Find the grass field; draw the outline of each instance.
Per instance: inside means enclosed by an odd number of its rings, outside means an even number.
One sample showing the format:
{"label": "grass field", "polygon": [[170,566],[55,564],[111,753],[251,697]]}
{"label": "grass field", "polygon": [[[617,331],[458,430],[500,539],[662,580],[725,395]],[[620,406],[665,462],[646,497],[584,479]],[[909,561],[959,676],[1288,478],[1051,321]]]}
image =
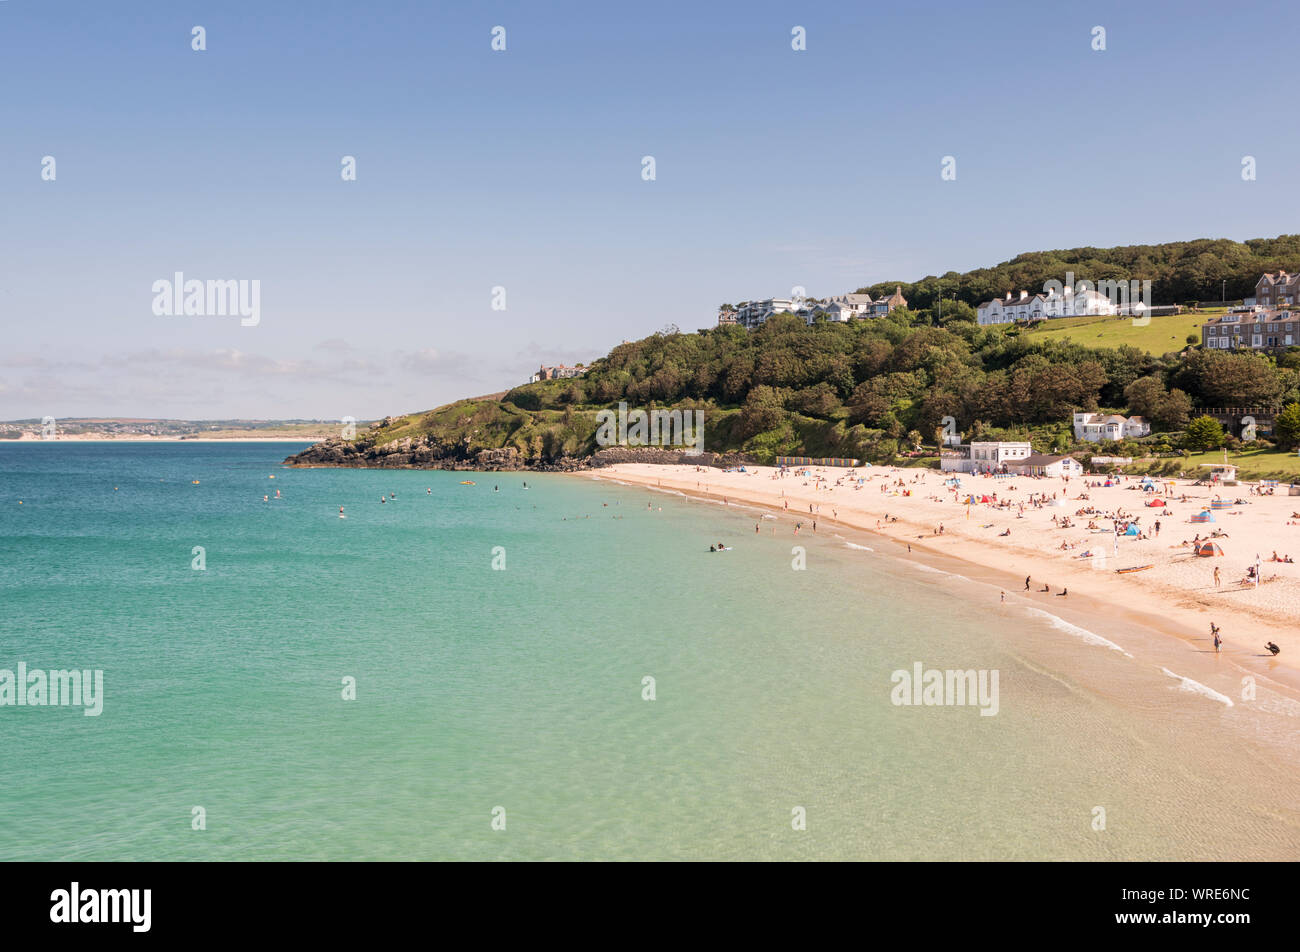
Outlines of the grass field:
{"label": "grass field", "polygon": [[[1227,462],[1238,467],[1239,477],[1244,480],[1274,479],[1285,482],[1300,482],[1300,453],[1275,450],[1245,450],[1238,452],[1228,451]],[[1185,476],[1196,476],[1209,472],[1203,464],[1224,464],[1224,454],[1222,449],[1189,455],[1185,458],[1156,460],[1152,463],[1146,464],[1136,461],[1132,465],[1124,467],[1125,472],[1136,474],[1145,472],[1153,467],[1162,467],[1171,462],[1176,462]]]}
{"label": "grass field", "polygon": [[1146,326],[1136,326],[1132,317],[1099,316],[1051,319],[1030,330],[1020,331],[1031,340],[1044,339],[1066,339],[1093,347],[1115,347],[1126,344],[1156,355],[1182,350],[1186,345],[1187,336],[1193,333],[1200,337],[1200,327],[1210,317],[1224,312],[1221,308],[1206,308],[1194,313],[1150,318]]}

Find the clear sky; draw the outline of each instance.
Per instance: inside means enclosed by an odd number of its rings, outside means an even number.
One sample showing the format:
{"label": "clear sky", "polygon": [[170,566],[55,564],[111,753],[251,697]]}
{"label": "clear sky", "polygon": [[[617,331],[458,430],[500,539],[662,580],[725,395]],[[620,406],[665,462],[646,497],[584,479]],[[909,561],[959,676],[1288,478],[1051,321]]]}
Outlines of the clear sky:
{"label": "clear sky", "polygon": [[[76,416],[365,418],[416,410],[517,385],[540,363],[587,361],[674,322],[686,331],[714,324],[718,303],[788,294],[796,284],[821,297],[872,283],[996,264],[1026,250],[1221,237],[1244,239],[1300,231],[1300,142],[1292,112],[1300,7],[1293,3],[1152,2],[704,3],[211,0],[0,0],[0,419]],[[189,279],[260,280],[260,323],[243,327],[236,316],[155,316],[153,283],[180,271]],[[1257,181],[1241,180],[1242,156],[1257,158]],[[342,156],[356,157],[357,181],[341,180]],[[940,178],[943,156],[956,157],[956,180]],[[194,25],[205,27],[207,50],[191,49]],[[506,51],[491,50],[496,25],[506,27]],[[806,51],[791,49],[793,27],[806,29]],[[642,180],[642,156],[654,156],[656,179]],[[1093,51],[1093,27],[1105,27],[1106,50]],[[493,287],[505,287],[506,310],[492,309]],[[42,180],[43,157],[55,158],[55,180]]]}

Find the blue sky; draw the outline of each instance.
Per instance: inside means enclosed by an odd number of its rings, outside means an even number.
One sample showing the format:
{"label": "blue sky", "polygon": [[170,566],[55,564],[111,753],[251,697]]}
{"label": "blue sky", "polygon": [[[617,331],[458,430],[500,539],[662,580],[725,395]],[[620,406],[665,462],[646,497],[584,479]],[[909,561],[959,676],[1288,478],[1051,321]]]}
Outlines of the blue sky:
{"label": "blue sky", "polygon": [[[871,283],[996,264],[1026,250],[1221,237],[1241,239],[1295,232],[1300,196],[1297,132],[1287,115],[1300,13],[1285,3],[849,3],[497,3],[0,0],[0,322],[0,416],[369,417],[421,409],[521,383],[539,363],[586,361],[673,322],[686,331],[713,324],[719,302],[786,294],[797,284],[819,297]],[[233,317],[155,316],[151,285],[180,271],[188,278],[260,280],[261,322],[249,328]],[[1258,180],[1241,181],[1241,156],[1256,156]],[[341,181],[342,156],[356,156],[357,181]],[[942,156],[956,157],[957,180],[940,179]],[[491,50],[491,29],[505,26],[507,50]],[[792,27],[806,28],[807,50],[791,50]],[[193,26],[205,27],[207,50],[191,50]],[[42,157],[55,157],[57,179],[41,180]],[[655,156],[656,180],[641,179],[643,155]],[[1106,51],[1090,48],[1096,25],[1106,28]],[[506,310],[490,307],[496,286],[506,288]]]}

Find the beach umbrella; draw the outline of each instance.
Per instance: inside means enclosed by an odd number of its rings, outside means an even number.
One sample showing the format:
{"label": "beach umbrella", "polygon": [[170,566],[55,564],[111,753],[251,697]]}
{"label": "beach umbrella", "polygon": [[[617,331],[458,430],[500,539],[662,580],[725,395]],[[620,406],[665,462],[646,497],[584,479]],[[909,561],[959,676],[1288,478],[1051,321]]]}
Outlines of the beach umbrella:
{"label": "beach umbrella", "polygon": [[1211,541],[1205,541],[1196,546],[1196,554],[1201,557],[1221,557],[1225,554],[1219,545]]}

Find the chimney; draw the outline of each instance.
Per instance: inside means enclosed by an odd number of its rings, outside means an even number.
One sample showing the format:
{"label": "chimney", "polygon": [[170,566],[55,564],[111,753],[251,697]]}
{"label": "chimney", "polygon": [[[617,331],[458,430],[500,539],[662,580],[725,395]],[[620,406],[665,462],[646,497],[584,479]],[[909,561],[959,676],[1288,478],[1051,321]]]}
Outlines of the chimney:
{"label": "chimney", "polygon": [[1008,291],[1005,296],[1005,300],[1010,301],[1011,299],[1011,293],[1012,292]]}
{"label": "chimney", "polygon": [[1023,301],[1029,296],[1027,290],[1021,290],[1019,299]]}

